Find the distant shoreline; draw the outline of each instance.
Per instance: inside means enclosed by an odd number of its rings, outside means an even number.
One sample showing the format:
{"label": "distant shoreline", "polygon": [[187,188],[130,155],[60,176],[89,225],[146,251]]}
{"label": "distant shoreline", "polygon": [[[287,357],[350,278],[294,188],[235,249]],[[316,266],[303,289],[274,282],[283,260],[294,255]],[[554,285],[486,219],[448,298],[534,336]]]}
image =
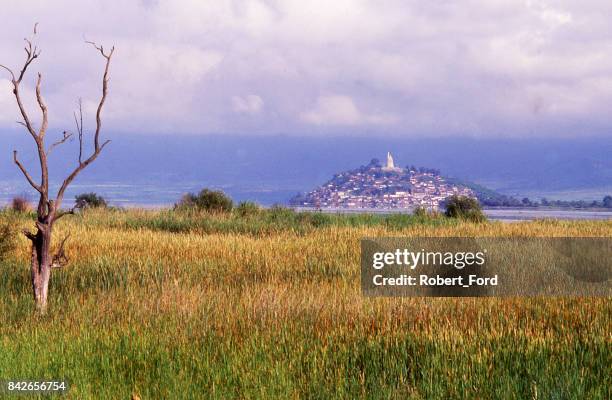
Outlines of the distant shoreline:
{"label": "distant shoreline", "polygon": [[[413,212],[415,208],[351,208],[329,207],[321,208],[297,206],[286,206],[297,211],[311,211],[334,212],[349,212],[366,213],[370,212],[379,213],[398,213]],[[481,207],[485,211],[493,211],[497,210],[514,211],[544,211],[593,212],[612,213],[612,209],[600,207],[579,208],[571,207],[501,207]]]}
{"label": "distant shoreline", "polygon": [[[513,222],[529,221],[539,219],[574,220],[612,220],[612,209],[597,207],[582,208],[560,207],[541,207],[483,207],[483,210],[488,219],[492,221]],[[414,208],[318,208],[312,207],[290,206],[286,204],[279,204],[279,206],[290,208],[299,212],[318,212],[330,214],[411,214],[414,212]],[[171,210],[175,204],[171,203],[137,203],[117,201],[110,200],[110,205],[120,209],[167,210]],[[0,202],[0,207],[8,206],[9,202]],[[264,208],[270,208],[270,205],[260,205]]]}
{"label": "distant shoreline", "polygon": [[612,209],[608,208],[600,207],[587,207],[583,208],[575,207],[550,207],[546,206],[532,207],[494,207],[488,206],[490,207],[483,207],[483,210],[513,210],[536,211],[560,211],[593,212],[597,212],[612,213]]}
{"label": "distant shoreline", "polygon": [[[501,207],[495,208],[483,208],[485,215],[491,220],[496,221],[513,222],[526,221],[538,219],[579,220],[612,220],[612,210],[603,208],[593,209],[546,208],[542,207],[521,208]],[[413,209],[355,209],[327,208],[319,209],[303,207],[292,207],[295,211],[352,214],[401,214],[412,213]]]}

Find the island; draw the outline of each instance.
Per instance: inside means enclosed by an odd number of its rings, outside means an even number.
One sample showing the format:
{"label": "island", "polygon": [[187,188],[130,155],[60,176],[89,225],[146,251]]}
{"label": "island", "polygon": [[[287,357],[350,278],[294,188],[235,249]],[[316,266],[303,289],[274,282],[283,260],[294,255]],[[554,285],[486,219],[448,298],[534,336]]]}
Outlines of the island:
{"label": "island", "polygon": [[477,198],[476,193],[470,188],[464,185],[449,182],[435,169],[411,166],[404,168],[396,166],[392,155],[388,151],[386,165],[382,165],[378,159],[372,159],[370,163],[361,167],[334,175],[332,179],[308,193],[304,194],[299,194],[290,200],[290,205],[297,207],[371,209],[412,209],[420,207],[430,210],[438,210],[445,200],[453,195]]}

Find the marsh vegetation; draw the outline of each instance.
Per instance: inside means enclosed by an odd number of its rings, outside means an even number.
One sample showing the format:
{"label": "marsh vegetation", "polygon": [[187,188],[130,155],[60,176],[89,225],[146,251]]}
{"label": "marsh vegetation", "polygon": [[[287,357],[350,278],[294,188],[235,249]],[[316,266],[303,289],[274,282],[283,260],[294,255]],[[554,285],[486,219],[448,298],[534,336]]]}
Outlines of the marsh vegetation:
{"label": "marsh vegetation", "polygon": [[[364,236],[611,236],[612,222],[540,221],[516,224],[477,223],[426,215],[332,215],[297,213],[281,208],[255,211],[212,213],[197,211],[88,209],[57,224],[58,238],[71,231],[66,250],[71,262],[52,276],[47,315],[33,313],[28,264],[29,241],[19,234],[0,262],[0,377],[67,378],[73,384],[67,398],[128,398],[133,393],[146,398],[610,398],[610,318],[612,306],[609,298],[366,298],[360,293],[359,240]],[[2,211],[0,219],[16,231],[31,226],[34,215]]]}

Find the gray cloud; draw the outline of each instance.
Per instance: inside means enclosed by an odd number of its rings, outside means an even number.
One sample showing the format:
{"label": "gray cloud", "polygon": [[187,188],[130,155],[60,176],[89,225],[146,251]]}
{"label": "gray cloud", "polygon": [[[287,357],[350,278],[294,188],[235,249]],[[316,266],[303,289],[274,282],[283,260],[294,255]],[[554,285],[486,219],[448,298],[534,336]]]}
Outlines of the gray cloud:
{"label": "gray cloud", "polygon": [[[607,134],[612,122],[608,109],[612,102],[612,36],[606,16],[612,11],[612,4],[605,1],[551,1],[475,0],[431,2],[391,0],[373,1],[324,0],[170,1],[117,2],[62,0],[51,2],[11,2],[3,5],[3,34],[0,38],[0,63],[17,67],[22,59],[21,41],[35,20],[39,22],[39,44],[44,49],[39,62],[33,66],[25,91],[32,90],[34,71],[44,71],[44,92],[50,107],[52,128],[62,130],[69,126],[76,99],[81,96],[91,117],[99,88],[100,58],[82,42],[83,37],[117,47],[111,78],[111,93],[106,114],[106,126],[117,131],[175,133],[282,133],[291,134],[452,135],[499,136]],[[18,116],[5,75],[0,75],[0,128],[14,128]]]}

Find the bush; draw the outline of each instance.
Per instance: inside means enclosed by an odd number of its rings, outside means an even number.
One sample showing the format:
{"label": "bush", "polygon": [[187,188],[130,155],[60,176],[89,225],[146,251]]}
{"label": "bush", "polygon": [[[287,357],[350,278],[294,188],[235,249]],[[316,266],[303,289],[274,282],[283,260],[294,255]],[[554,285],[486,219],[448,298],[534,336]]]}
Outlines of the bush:
{"label": "bush", "polygon": [[258,215],[261,211],[261,208],[256,203],[248,201],[244,201],[246,202],[240,202],[236,208],[235,209],[236,213],[241,217],[249,217]]}
{"label": "bush", "polygon": [[12,199],[11,204],[11,208],[13,211],[22,213],[29,212],[33,210],[33,208],[30,202],[26,196],[17,196]]}
{"label": "bush", "polygon": [[232,210],[233,202],[231,198],[221,191],[215,191],[207,189],[204,189],[197,194],[189,193],[184,195],[175,207],[179,209],[193,209],[204,210],[212,212],[228,212]]}
{"label": "bush", "polygon": [[93,192],[85,193],[75,196],[75,207],[80,209],[93,208],[107,208],[107,203],[105,199],[101,196]]}
{"label": "bush", "polygon": [[486,217],[483,212],[477,199],[470,197],[453,195],[445,201],[445,214],[447,217],[468,220],[474,222],[481,222],[486,221]]}

